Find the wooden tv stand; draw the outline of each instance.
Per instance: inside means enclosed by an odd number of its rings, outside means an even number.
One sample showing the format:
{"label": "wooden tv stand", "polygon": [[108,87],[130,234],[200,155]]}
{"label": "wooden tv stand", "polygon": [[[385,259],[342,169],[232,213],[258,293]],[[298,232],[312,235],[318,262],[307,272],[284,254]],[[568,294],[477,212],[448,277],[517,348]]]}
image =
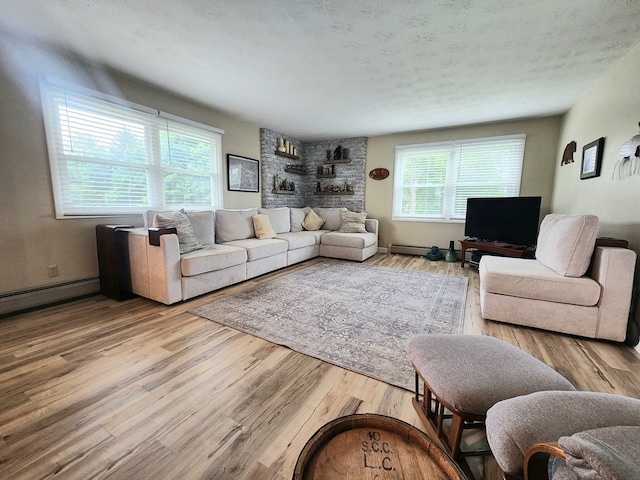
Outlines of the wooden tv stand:
{"label": "wooden tv stand", "polygon": [[464,269],[465,262],[465,254],[467,249],[475,249],[504,256],[518,258],[534,258],[535,254],[535,247],[529,247],[500,242],[486,242],[475,240],[460,240],[462,250],[461,259],[461,264]]}

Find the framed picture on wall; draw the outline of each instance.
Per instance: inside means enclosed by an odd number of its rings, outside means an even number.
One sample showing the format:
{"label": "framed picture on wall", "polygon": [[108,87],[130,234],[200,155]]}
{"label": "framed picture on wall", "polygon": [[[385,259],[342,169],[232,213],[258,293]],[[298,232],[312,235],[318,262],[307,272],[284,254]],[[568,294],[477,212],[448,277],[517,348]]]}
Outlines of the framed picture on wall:
{"label": "framed picture on wall", "polygon": [[232,154],[227,154],[228,191],[259,192],[259,161],[257,160]]}
{"label": "framed picture on wall", "polygon": [[602,158],[604,143],[604,137],[602,137],[588,144],[583,147],[582,164],[580,179],[586,179],[600,176]]}

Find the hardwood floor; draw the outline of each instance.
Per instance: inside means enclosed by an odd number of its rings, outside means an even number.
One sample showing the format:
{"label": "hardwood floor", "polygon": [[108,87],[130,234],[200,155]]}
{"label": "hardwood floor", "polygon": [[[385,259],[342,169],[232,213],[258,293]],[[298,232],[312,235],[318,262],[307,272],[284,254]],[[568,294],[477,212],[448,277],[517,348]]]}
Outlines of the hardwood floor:
{"label": "hardwood floor", "polygon": [[[0,320],[0,479],[52,479],[290,479],[300,450],[318,428],[340,415],[369,412],[392,416],[423,428],[411,404],[411,393],[288,350],[188,313],[193,307],[306,267],[309,262],[170,307],[140,298],[119,302],[97,296]],[[464,333],[489,335],[504,339],[539,358],[562,373],[580,389],[611,392],[640,398],[640,354],[624,345],[587,340],[484,321],[480,316],[478,278],[476,270],[462,269],[458,263],[432,262],[423,257],[378,254],[365,263],[469,277]],[[478,475],[486,479],[501,478],[493,460],[473,465]]]}

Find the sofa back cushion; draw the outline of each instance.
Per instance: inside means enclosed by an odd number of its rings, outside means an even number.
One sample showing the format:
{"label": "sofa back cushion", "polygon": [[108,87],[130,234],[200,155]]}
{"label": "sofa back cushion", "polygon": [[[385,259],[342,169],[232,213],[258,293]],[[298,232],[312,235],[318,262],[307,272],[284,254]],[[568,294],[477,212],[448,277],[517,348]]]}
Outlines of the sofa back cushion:
{"label": "sofa back cushion", "polygon": [[291,232],[300,232],[304,230],[303,226],[302,224],[310,210],[310,207],[296,208],[292,207],[290,210],[290,218]]}
{"label": "sofa back cushion", "polygon": [[325,219],[325,224],[321,227],[325,230],[331,230],[335,231],[339,230],[342,224],[341,211],[347,211],[347,208],[343,207],[339,208],[334,208],[314,207],[315,212],[321,217]]}
{"label": "sofa back cushion", "polygon": [[255,233],[253,223],[253,216],[259,214],[256,208],[251,209],[237,210],[222,209],[216,210],[215,214],[216,218],[215,222],[216,238],[219,243],[224,243],[236,240],[240,240],[255,237]]}
{"label": "sofa back cushion", "polygon": [[568,215],[550,214],[545,217],[541,223],[536,252],[536,257],[539,262],[563,276],[572,277],[582,277],[586,272],[590,264],[599,228],[599,221],[597,216],[591,215]]}
{"label": "sofa back cushion", "polygon": [[271,225],[277,234],[290,232],[291,230],[290,209],[287,207],[280,207],[278,208],[258,208],[258,213],[268,215],[270,220]]}
{"label": "sofa back cushion", "polygon": [[[196,236],[202,245],[215,244],[214,216],[214,212],[211,210],[199,211],[184,211],[182,208],[180,211],[187,214]],[[155,218],[157,214],[170,213],[170,211],[152,210],[147,210],[143,215],[145,229],[158,226]]]}

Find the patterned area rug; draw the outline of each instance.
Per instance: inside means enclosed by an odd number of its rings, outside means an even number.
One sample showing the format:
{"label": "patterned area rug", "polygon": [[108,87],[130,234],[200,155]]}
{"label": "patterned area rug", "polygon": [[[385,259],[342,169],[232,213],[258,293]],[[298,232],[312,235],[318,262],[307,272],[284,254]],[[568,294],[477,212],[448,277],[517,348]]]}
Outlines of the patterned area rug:
{"label": "patterned area rug", "polygon": [[414,390],[414,373],[406,354],[405,343],[414,334],[445,334],[462,333],[468,278],[330,260],[320,263],[189,311],[194,314],[333,364],[408,390]]}

